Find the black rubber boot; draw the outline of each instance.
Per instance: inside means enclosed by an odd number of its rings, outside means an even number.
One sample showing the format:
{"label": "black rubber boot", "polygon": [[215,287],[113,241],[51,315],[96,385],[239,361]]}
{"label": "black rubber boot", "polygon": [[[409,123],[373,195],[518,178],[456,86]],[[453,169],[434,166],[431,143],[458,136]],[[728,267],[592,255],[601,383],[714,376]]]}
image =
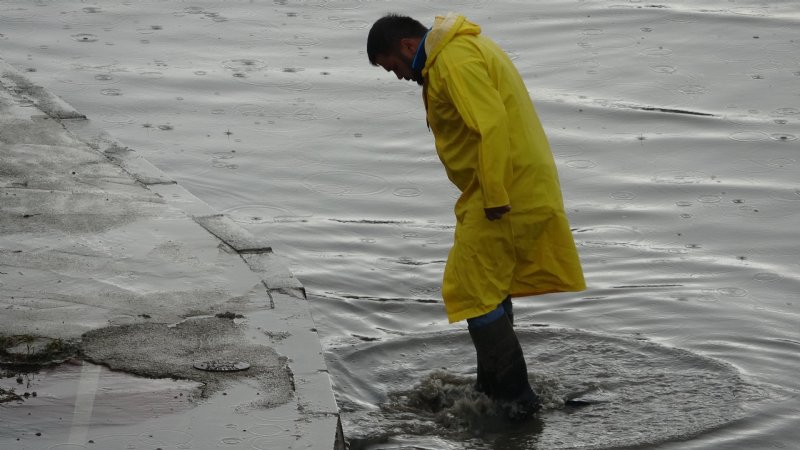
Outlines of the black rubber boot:
{"label": "black rubber boot", "polygon": [[477,378],[474,387],[475,390],[488,396],[492,398],[493,392],[489,391],[491,387],[488,381],[488,376],[486,372],[483,368],[480,360],[478,360],[477,365]]}
{"label": "black rubber boot", "polygon": [[[491,388],[488,384],[486,378],[487,376],[481,364],[481,360],[477,360],[477,379],[474,387],[477,392],[481,392],[491,397],[492,393],[490,392]],[[508,318],[513,328],[514,322],[513,306],[510,295],[501,303]]]}
{"label": "black rubber boot", "polygon": [[522,420],[534,413],[540,408],[539,398],[533,391],[528,380],[527,369],[520,344],[507,316],[503,316],[486,326],[475,329],[468,329],[476,350],[479,365],[478,374],[478,382],[475,388],[494,400],[505,417],[512,420]]}

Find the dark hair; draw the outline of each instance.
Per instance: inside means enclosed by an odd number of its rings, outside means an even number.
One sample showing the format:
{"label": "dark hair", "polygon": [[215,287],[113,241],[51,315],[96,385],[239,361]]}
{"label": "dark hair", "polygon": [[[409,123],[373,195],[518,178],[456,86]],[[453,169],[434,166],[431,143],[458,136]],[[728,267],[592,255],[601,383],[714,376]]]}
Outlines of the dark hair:
{"label": "dark hair", "polygon": [[390,13],[379,19],[374,23],[369,33],[367,43],[367,52],[369,60],[372,65],[377,65],[376,58],[381,55],[387,55],[397,48],[401,39],[410,38],[420,38],[424,36],[428,29],[419,22],[411,17]]}

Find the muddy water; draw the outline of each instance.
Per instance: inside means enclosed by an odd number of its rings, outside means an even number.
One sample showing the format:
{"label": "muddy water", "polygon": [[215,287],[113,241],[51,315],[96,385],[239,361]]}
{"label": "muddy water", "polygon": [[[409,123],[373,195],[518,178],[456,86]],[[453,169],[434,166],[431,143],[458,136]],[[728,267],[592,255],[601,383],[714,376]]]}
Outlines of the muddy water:
{"label": "muddy water", "polygon": [[[632,445],[665,448],[793,448],[798,440],[800,317],[796,227],[800,220],[800,165],[797,154],[800,131],[800,41],[796,38],[800,9],[795,1],[671,1],[655,4],[637,1],[411,1],[394,4],[369,1],[161,1],[5,1],[0,7],[0,49],[3,58],[89,116],[95,127],[136,150],[205,201],[253,231],[270,237],[308,288],[353,448],[611,448]],[[363,47],[370,22],[391,9],[409,13],[428,23],[436,12],[463,11],[509,52],[523,75],[550,137],[590,289],[582,293],[517,300],[515,308],[533,382],[549,401],[538,422],[510,430],[481,415],[483,401],[465,388],[474,376],[472,351],[461,324],[446,325],[437,288],[453,233],[452,205],[457,194],[444,177],[424,122],[418,88],[368,65]],[[572,397],[586,400],[580,408],[562,404]]]}

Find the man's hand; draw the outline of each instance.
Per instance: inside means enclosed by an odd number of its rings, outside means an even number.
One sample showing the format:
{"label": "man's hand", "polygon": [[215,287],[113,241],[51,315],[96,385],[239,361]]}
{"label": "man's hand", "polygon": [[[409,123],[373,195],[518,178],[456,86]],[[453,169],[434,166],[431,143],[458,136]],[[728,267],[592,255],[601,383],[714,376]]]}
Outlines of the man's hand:
{"label": "man's hand", "polygon": [[484,209],[487,219],[491,221],[501,219],[504,214],[508,213],[512,209],[508,204],[504,206],[497,207],[491,208],[486,208]]}

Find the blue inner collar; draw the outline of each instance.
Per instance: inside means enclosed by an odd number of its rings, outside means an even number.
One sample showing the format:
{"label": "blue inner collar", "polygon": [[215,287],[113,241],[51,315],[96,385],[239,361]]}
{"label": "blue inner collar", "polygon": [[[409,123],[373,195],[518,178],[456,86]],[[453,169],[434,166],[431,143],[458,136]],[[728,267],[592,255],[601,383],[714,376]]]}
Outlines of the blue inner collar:
{"label": "blue inner collar", "polygon": [[425,42],[428,34],[430,30],[425,34],[421,40],[412,63],[411,68],[416,71],[421,71],[425,64],[427,57],[424,47]]}

